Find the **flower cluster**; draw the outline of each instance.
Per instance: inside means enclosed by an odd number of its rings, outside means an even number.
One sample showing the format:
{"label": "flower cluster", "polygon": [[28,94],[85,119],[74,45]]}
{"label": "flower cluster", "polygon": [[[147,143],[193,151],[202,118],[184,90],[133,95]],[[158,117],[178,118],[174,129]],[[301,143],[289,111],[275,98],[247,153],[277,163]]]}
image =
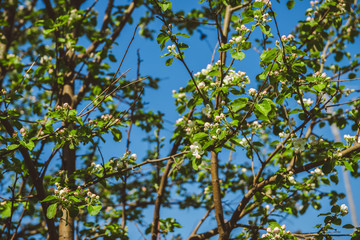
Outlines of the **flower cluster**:
{"label": "flower cluster", "polygon": [[360,139],[359,139],[356,141],[356,136],[353,136],[346,134],[345,133],[344,138],[347,143],[347,144],[351,144],[357,142],[360,143]]}
{"label": "flower cluster", "polygon": [[[215,70],[220,69],[221,61],[217,61],[214,65],[208,64],[206,68],[201,70],[201,71],[194,74],[195,79],[196,78],[200,78],[197,84],[198,88],[201,89],[207,90],[219,85],[219,83],[215,82],[210,82],[210,86],[209,87],[205,80],[210,81],[213,77],[210,73]],[[223,80],[223,84],[227,86],[234,86],[238,85],[241,87],[245,87],[244,83],[245,84],[249,84],[250,80],[248,76],[247,77],[245,72],[239,71],[237,72],[233,70],[229,70],[227,74],[224,78]],[[232,41],[238,42],[242,41],[240,36],[235,39]],[[180,95],[176,97],[180,98]]]}
{"label": "flower cluster", "polygon": [[[313,100],[309,98],[308,99],[304,98],[303,97],[302,101],[305,107],[311,106],[313,104]],[[300,104],[301,104],[301,100],[298,100],[297,103]]]}
{"label": "flower cluster", "polygon": [[296,184],[296,180],[295,180],[294,176],[290,175],[289,177],[288,175],[288,180],[290,184],[295,185]]}
{"label": "flower cluster", "polygon": [[20,133],[24,138],[26,136],[27,132],[26,127],[25,129],[24,127],[20,129]]}
{"label": "flower cluster", "polygon": [[93,167],[92,171],[95,172],[99,172],[104,169],[103,168],[100,164],[98,164],[94,163],[96,162],[92,162],[91,165],[92,169]]}
{"label": "flower cluster", "polygon": [[320,73],[318,70],[314,75],[313,73],[313,77],[317,79],[322,81],[324,80],[328,81],[332,79],[331,78],[327,76],[328,75],[324,72]]}
{"label": "flower cluster", "polygon": [[196,133],[197,125],[196,127],[196,122],[192,121],[193,120],[188,120],[187,122],[187,126],[185,130],[188,135],[190,135]]}
{"label": "flower cluster", "polygon": [[237,85],[239,84],[241,87],[245,87],[244,83],[245,84],[249,84],[250,82],[250,80],[248,76],[246,76],[246,73],[241,71],[236,72],[233,70],[229,70],[228,74],[225,76],[223,81],[224,85],[228,86]]}
{"label": "flower cluster", "polygon": [[344,204],[343,203],[340,207],[340,212],[342,216],[349,214],[348,213],[348,207]]}
{"label": "flower cluster", "polygon": [[265,230],[268,232],[264,234],[260,237],[264,238],[275,239],[286,239],[286,235],[287,237],[290,233],[291,235],[290,231],[285,231],[286,227],[286,225],[283,225],[280,227],[277,226],[273,228],[269,227]]}
{"label": "flower cluster", "polygon": [[312,175],[324,176],[324,174],[320,168],[316,168],[315,170],[310,172]]}
{"label": "flower cluster", "polygon": [[251,142],[252,138],[250,137],[246,137],[248,138],[242,138],[239,142],[240,145],[244,147],[248,147],[249,145],[248,141],[249,142]]}
{"label": "flower cluster", "polygon": [[85,201],[88,203],[92,203],[93,201],[97,202],[100,198],[100,196],[95,194],[96,193],[93,193],[89,190],[87,189],[86,193],[87,197],[85,197]]}
{"label": "flower cluster", "polygon": [[251,123],[247,123],[247,126],[252,129],[252,133],[254,133],[258,130],[262,128],[262,123],[261,125],[258,121],[254,121]]}
{"label": "flower cluster", "polygon": [[245,42],[245,38],[242,36],[233,36],[235,37],[231,37],[233,38],[229,40],[229,43],[232,44],[237,43],[235,44],[240,44],[244,42]]}
{"label": "flower cluster", "polygon": [[241,32],[245,32],[245,33],[250,31],[250,29],[248,29],[245,25],[241,25],[241,26],[236,28],[237,31]]}
{"label": "flower cluster", "polygon": [[103,114],[101,117],[101,119],[106,120],[104,121],[112,119],[113,116],[110,114]]}
{"label": "flower cluster", "polygon": [[294,37],[292,34],[287,35],[289,36],[283,35],[281,38],[281,40],[286,43],[286,42],[291,41],[295,38]]}
{"label": "flower cluster", "polygon": [[[179,102],[185,102],[185,100],[186,94],[182,92],[177,93],[176,90],[172,90],[173,96],[174,97],[176,98],[176,103]],[[182,87],[181,89],[180,87],[180,91],[183,91]]]}
{"label": "flower cluster", "polygon": [[202,154],[204,154],[204,151],[200,148],[202,148],[200,144],[198,142],[194,142],[191,146],[190,144],[190,150],[192,154],[196,159],[200,159]]}
{"label": "flower cluster", "polygon": [[205,122],[204,125],[204,130],[207,131],[210,129],[213,129],[218,127],[219,125],[219,123],[216,123],[212,124],[214,123]]}
{"label": "flower cluster", "polygon": [[254,97],[256,95],[257,91],[256,89],[252,88],[250,88],[249,91],[249,95]]}
{"label": "flower cluster", "polygon": [[343,91],[346,97],[348,96],[353,92],[355,92],[355,89],[347,89],[343,90]]}
{"label": "flower cluster", "polygon": [[268,20],[269,14],[267,13],[265,13],[261,15],[261,13],[257,14],[254,16],[254,18],[261,19],[263,23],[265,23],[271,21],[273,20],[270,18]]}
{"label": "flower cluster", "polygon": [[168,51],[171,55],[178,56],[178,52],[176,50],[176,45],[174,44],[172,45],[167,47]]}
{"label": "flower cluster", "polygon": [[270,8],[271,6],[271,1],[269,0],[255,0],[255,2],[261,2],[269,6]]}
{"label": "flower cluster", "polygon": [[212,109],[210,105],[209,104],[205,104],[207,105],[202,109],[202,113],[207,117],[210,118],[211,116]]}
{"label": "flower cluster", "polygon": [[296,138],[292,140],[294,141],[293,142],[294,150],[297,151],[304,151],[305,149],[306,144],[307,140],[306,138]]}
{"label": "flower cluster", "polygon": [[62,106],[58,105],[57,107],[56,105],[56,110],[69,110],[67,109],[71,110],[72,108],[68,103],[64,103]]}
{"label": "flower cluster", "polygon": [[286,138],[290,135],[289,134],[284,132],[280,132],[279,135],[280,138]]}

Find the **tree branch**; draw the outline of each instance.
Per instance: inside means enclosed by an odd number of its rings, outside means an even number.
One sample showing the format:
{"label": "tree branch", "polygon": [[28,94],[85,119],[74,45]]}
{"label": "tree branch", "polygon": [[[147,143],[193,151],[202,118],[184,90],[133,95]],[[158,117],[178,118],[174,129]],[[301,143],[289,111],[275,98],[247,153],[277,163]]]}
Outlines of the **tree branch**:
{"label": "tree branch", "polygon": [[[39,179],[39,175],[27,149],[21,145],[20,144],[19,149],[19,150],[24,159],[25,164],[28,170],[29,170],[29,174],[35,187],[37,194],[38,199],[41,200],[45,199],[46,195],[47,195],[44,188],[43,182]],[[43,202],[40,204],[42,205],[42,209],[46,223],[48,227],[48,231],[49,233],[50,239],[57,239],[58,236],[56,230],[55,225],[53,219],[48,219],[46,216],[47,207],[47,203]],[[10,136],[12,136],[15,132],[12,126],[8,120],[6,119],[0,119],[1,124],[3,125]]]}

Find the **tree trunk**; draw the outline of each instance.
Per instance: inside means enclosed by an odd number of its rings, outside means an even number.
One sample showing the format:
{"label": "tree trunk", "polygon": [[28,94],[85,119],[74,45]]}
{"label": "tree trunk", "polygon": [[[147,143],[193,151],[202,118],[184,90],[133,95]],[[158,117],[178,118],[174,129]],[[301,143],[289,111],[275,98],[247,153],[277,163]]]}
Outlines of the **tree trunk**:
{"label": "tree trunk", "polygon": [[[62,150],[63,154],[62,159],[62,165],[63,163],[62,169],[66,171],[66,176],[68,177],[67,182],[70,187],[74,184],[74,180],[71,176],[75,170],[76,162],[76,152],[75,148],[70,150],[70,142],[64,145]],[[60,220],[59,227],[59,240],[74,240],[74,220],[66,209],[62,209],[63,215]],[[62,104],[66,103],[70,106],[73,106],[74,92],[74,85],[72,81],[72,76],[67,76],[68,83],[67,81],[63,87],[62,100]],[[72,128],[71,123],[63,123],[68,130]]]}

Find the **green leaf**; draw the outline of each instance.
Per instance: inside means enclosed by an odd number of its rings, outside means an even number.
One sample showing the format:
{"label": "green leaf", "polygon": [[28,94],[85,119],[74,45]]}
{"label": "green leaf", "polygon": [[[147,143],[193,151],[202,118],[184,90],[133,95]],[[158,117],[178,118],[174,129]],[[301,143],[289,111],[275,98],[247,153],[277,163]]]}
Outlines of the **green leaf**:
{"label": "green leaf", "polygon": [[47,213],[46,215],[48,219],[50,219],[54,218],[54,217],[56,213],[57,207],[57,203],[53,203],[55,204],[51,204],[47,209]]}
{"label": "green leaf", "polygon": [[246,50],[250,49],[252,44],[250,43],[252,42],[244,42],[243,44],[242,42],[241,49]]}
{"label": "green leaf", "polygon": [[201,163],[202,162],[201,159],[194,159],[192,162],[192,166],[194,170],[198,171],[198,167]]}
{"label": "green leaf", "polygon": [[263,2],[259,1],[258,2],[254,2],[253,5],[254,8],[261,8],[263,6]]}
{"label": "green leaf", "polygon": [[271,29],[269,25],[260,25],[260,28],[263,33],[268,36],[269,36],[273,35],[271,33]]}
{"label": "green leaf", "polygon": [[188,35],[184,33],[176,33],[177,36],[180,36],[189,38],[189,35]]}
{"label": "green leaf", "polygon": [[109,54],[108,56],[111,62],[116,62],[116,59],[114,55],[113,54]]}
{"label": "green leaf", "polygon": [[232,48],[232,45],[230,43],[226,43],[228,44],[225,44],[218,49],[219,52],[224,52]]}
{"label": "green leaf", "polygon": [[21,142],[22,144],[23,145],[29,150],[31,151],[34,147],[35,146],[34,142],[30,140],[29,142]]}
{"label": "green leaf", "polygon": [[208,134],[203,132],[198,132],[200,133],[196,133],[193,138],[194,141],[204,139],[202,138],[207,138],[208,136]]}
{"label": "green leaf", "polygon": [[168,10],[171,10],[172,6],[172,2],[168,2],[166,3],[159,3],[159,4],[161,8],[163,12],[164,10],[164,12]]}
{"label": "green leaf", "polygon": [[333,169],[335,164],[334,161],[330,160],[328,160],[328,162],[327,160],[323,166],[322,165],[322,170],[324,173],[325,174],[329,174]]}
{"label": "green leaf", "polygon": [[241,52],[234,52],[231,54],[232,58],[242,61],[241,60],[245,58],[245,53]]}
{"label": "green leaf", "polygon": [[267,116],[271,110],[271,102],[270,104],[269,100],[271,101],[270,99],[266,100],[265,98],[260,104],[255,104],[255,108],[259,111],[264,115]]}
{"label": "green leaf", "polygon": [[160,47],[162,51],[164,47],[166,42],[170,39],[169,38],[166,34],[162,33],[160,33],[157,37],[156,39],[158,43],[159,45],[160,43]]}
{"label": "green leaf", "polygon": [[238,98],[231,102],[230,107],[231,105],[232,111],[236,112],[240,110],[246,106],[248,102],[248,98]]}
{"label": "green leaf", "polygon": [[343,228],[348,229],[354,229],[355,227],[351,224],[345,224],[343,227]]}
{"label": "green leaf", "polygon": [[5,208],[6,209],[2,210],[1,215],[5,218],[10,217],[11,215],[11,206],[10,208],[9,204],[7,204],[4,206]]}
{"label": "green leaf", "polygon": [[183,50],[189,48],[189,46],[187,44],[183,43],[179,43],[179,45],[178,45],[180,50]]}
{"label": "green leaf", "polygon": [[336,184],[338,184],[339,180],[338,181],[338,176],[336,175],[331,175],[330,178],[330,180]]}
{"label": "green leaf", "polygon": [[318,84],[312,87],[314,89],[319,92],[321,92],[327,85],[327,83],[322,83]]}
{"label": "green leaf", "polygon": [[113,139],[116,141],[120,141],[122,138],[122,134],[120,130],[116,128],[111,128],[111,132],[113,136]]}
{"label": "green leaf", "polygon": [[12,144],[8,146],[7,149],[7,150],[11,150],[9,151],[17,149],[20,145],[18,144]]}
{"label": "green leaf", "polygon": [[81,202],[81,200],[74,196],[70,196],[69,199],[70,200],[71,200],[77,203]]}
{"label": "green leaf", "polygon": [[345,161],[343,163],[346,169],[352,172],[354,172],[354,170],[352,166],[349,162]]}
{"label": "green leaf", "polygon": [[243,17],[245,18],[241,19],[241,24],[246,24],[254,21],[254,18],[252,17]]}
{"label": "green leaf", "polygon": [[293,71],[298,73],[305,74],[307,70],[305,64],[302,62],[298,62],[292,65],[292,67]]}
{"label": "green leaf", "polygon": [[81,117],[76,117],[77,120],[80,125],[83,126],[83,122]]}
{"label": "green leaf", "polygon": [[166,66],[170,66],[172,64],[173,60],[173,58],[170,58],[166,60],[165,65]]}
{"label": "green leaf", "polygon": [[277,54],[278,49],[274,48],[270,50],[268,50],[266,51],[261,54],[260,58],[262,62],[266,63],[270,62],[275,59],[275,58]]}
{"label": "green leaf", "polygon": [[102,208],[102,205],[90,205],[86,207],[88,208],[87,209],[90,215],[97,215]]}
{"label": "green leaf", "polygon": [[52,32],[55,31],[55,28],[50,28],[52,29],[44,29],[43,32],[44,35],[47,35]]}
{"label": "green leaf", "polygon": [[39,202],[46,202],[54,200],[55,200],[59,199],[54,195],[49,195],[44,199]]}
{"label": "green leaf", "polygon": [[286,4],[288,9],[292,9],[294,7],[295,1],[293,0],[289,0]]}
{"label": "green leaf", "polygon": [[272,221],[273,222],[269,222],[269,226],[272,230],[273,229],[276,227],[281,228],[280,224],[276,222]]}
{"label": "green leaf", "polygon": [[206,141],[204,145],[202,147],[203,150],[205,150],[212,145],[213,145],[214,141],[212,140],[210,141]]}

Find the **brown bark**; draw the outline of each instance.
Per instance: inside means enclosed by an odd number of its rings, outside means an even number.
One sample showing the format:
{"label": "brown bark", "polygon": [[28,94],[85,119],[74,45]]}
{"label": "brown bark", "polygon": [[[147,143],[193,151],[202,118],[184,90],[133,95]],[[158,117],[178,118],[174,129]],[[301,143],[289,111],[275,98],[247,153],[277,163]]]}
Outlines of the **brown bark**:
{"label": "brown bark", "polygon": [[[74,220],[66,209],[62,209],[63,215],[60,219],[59,226],[59,240],[73,240],[74,238]],[[67,171],[67,175],[69,176],[75,171],[76,157],[76,153],[75,149],[71,149],[69,148],[69,144],[66,144],[63,148],[63,159],[62,157],[63,165],[63,170]],[[74,182],[71,178],[69,182],[70,185],[74,183]]]}
{"label": "brown bark", "polygon": [[[229,239],[229,233],[226,228],[223,211],[222,204],[221,188],[220,183],[218,170],[219,166],[218,159],[218,153],[211,151],[211,176],[213,195],[215,213],[215,217],[217,222],[217,227],[219,235],[219,239]],[[221,32],[221,39],[220,46],[224,45],[227,41],[228,34],[229,30],[230,21],[232,13],[230,5],[227,5],[225,12],[225,16],[223,26]],[[226,62],[226,56],[225,52],[220,53],[221,66],[224,66]],[[221,96],[220,94],[216,96],[215,109],[219,108],[221,100]],[[222,82],[223,74],[221,74],[221,78],[217,80]]]}
{"label": "brown bark", "polygon": [[212,151],[211,154],[211,175],[214,205],[215,211],[215,216],[216,218],[219,235],[219,239],[226,239],[226,231],[223,212],[221,197],[221,191],[218,172],[218,154]]}
{"label": "brown bark", "polygon": [[[66,103],[73,108],[74,100],[74,79],[73,81],[74,73],[74,65],[71,60],[74,53],[69,51],[66,55],[71,59],[68,63],[69,67],[71,70],[65,77],[65,83],[62,89],[61,103],[63,104]],[[71,176],[76,168],[76,149],[70,149],[70,143],[66,143],[62,149],[62,169],[66,171],[69,179],[67,179],[70,186],[74,184],[74,180]],[[59,240],[74,240],[74,220],[66,209],[62,209],[63,215],[60,220],[59,225]],[[69,131],[72,127],[72,123],[65,122],[64,125]]]}

